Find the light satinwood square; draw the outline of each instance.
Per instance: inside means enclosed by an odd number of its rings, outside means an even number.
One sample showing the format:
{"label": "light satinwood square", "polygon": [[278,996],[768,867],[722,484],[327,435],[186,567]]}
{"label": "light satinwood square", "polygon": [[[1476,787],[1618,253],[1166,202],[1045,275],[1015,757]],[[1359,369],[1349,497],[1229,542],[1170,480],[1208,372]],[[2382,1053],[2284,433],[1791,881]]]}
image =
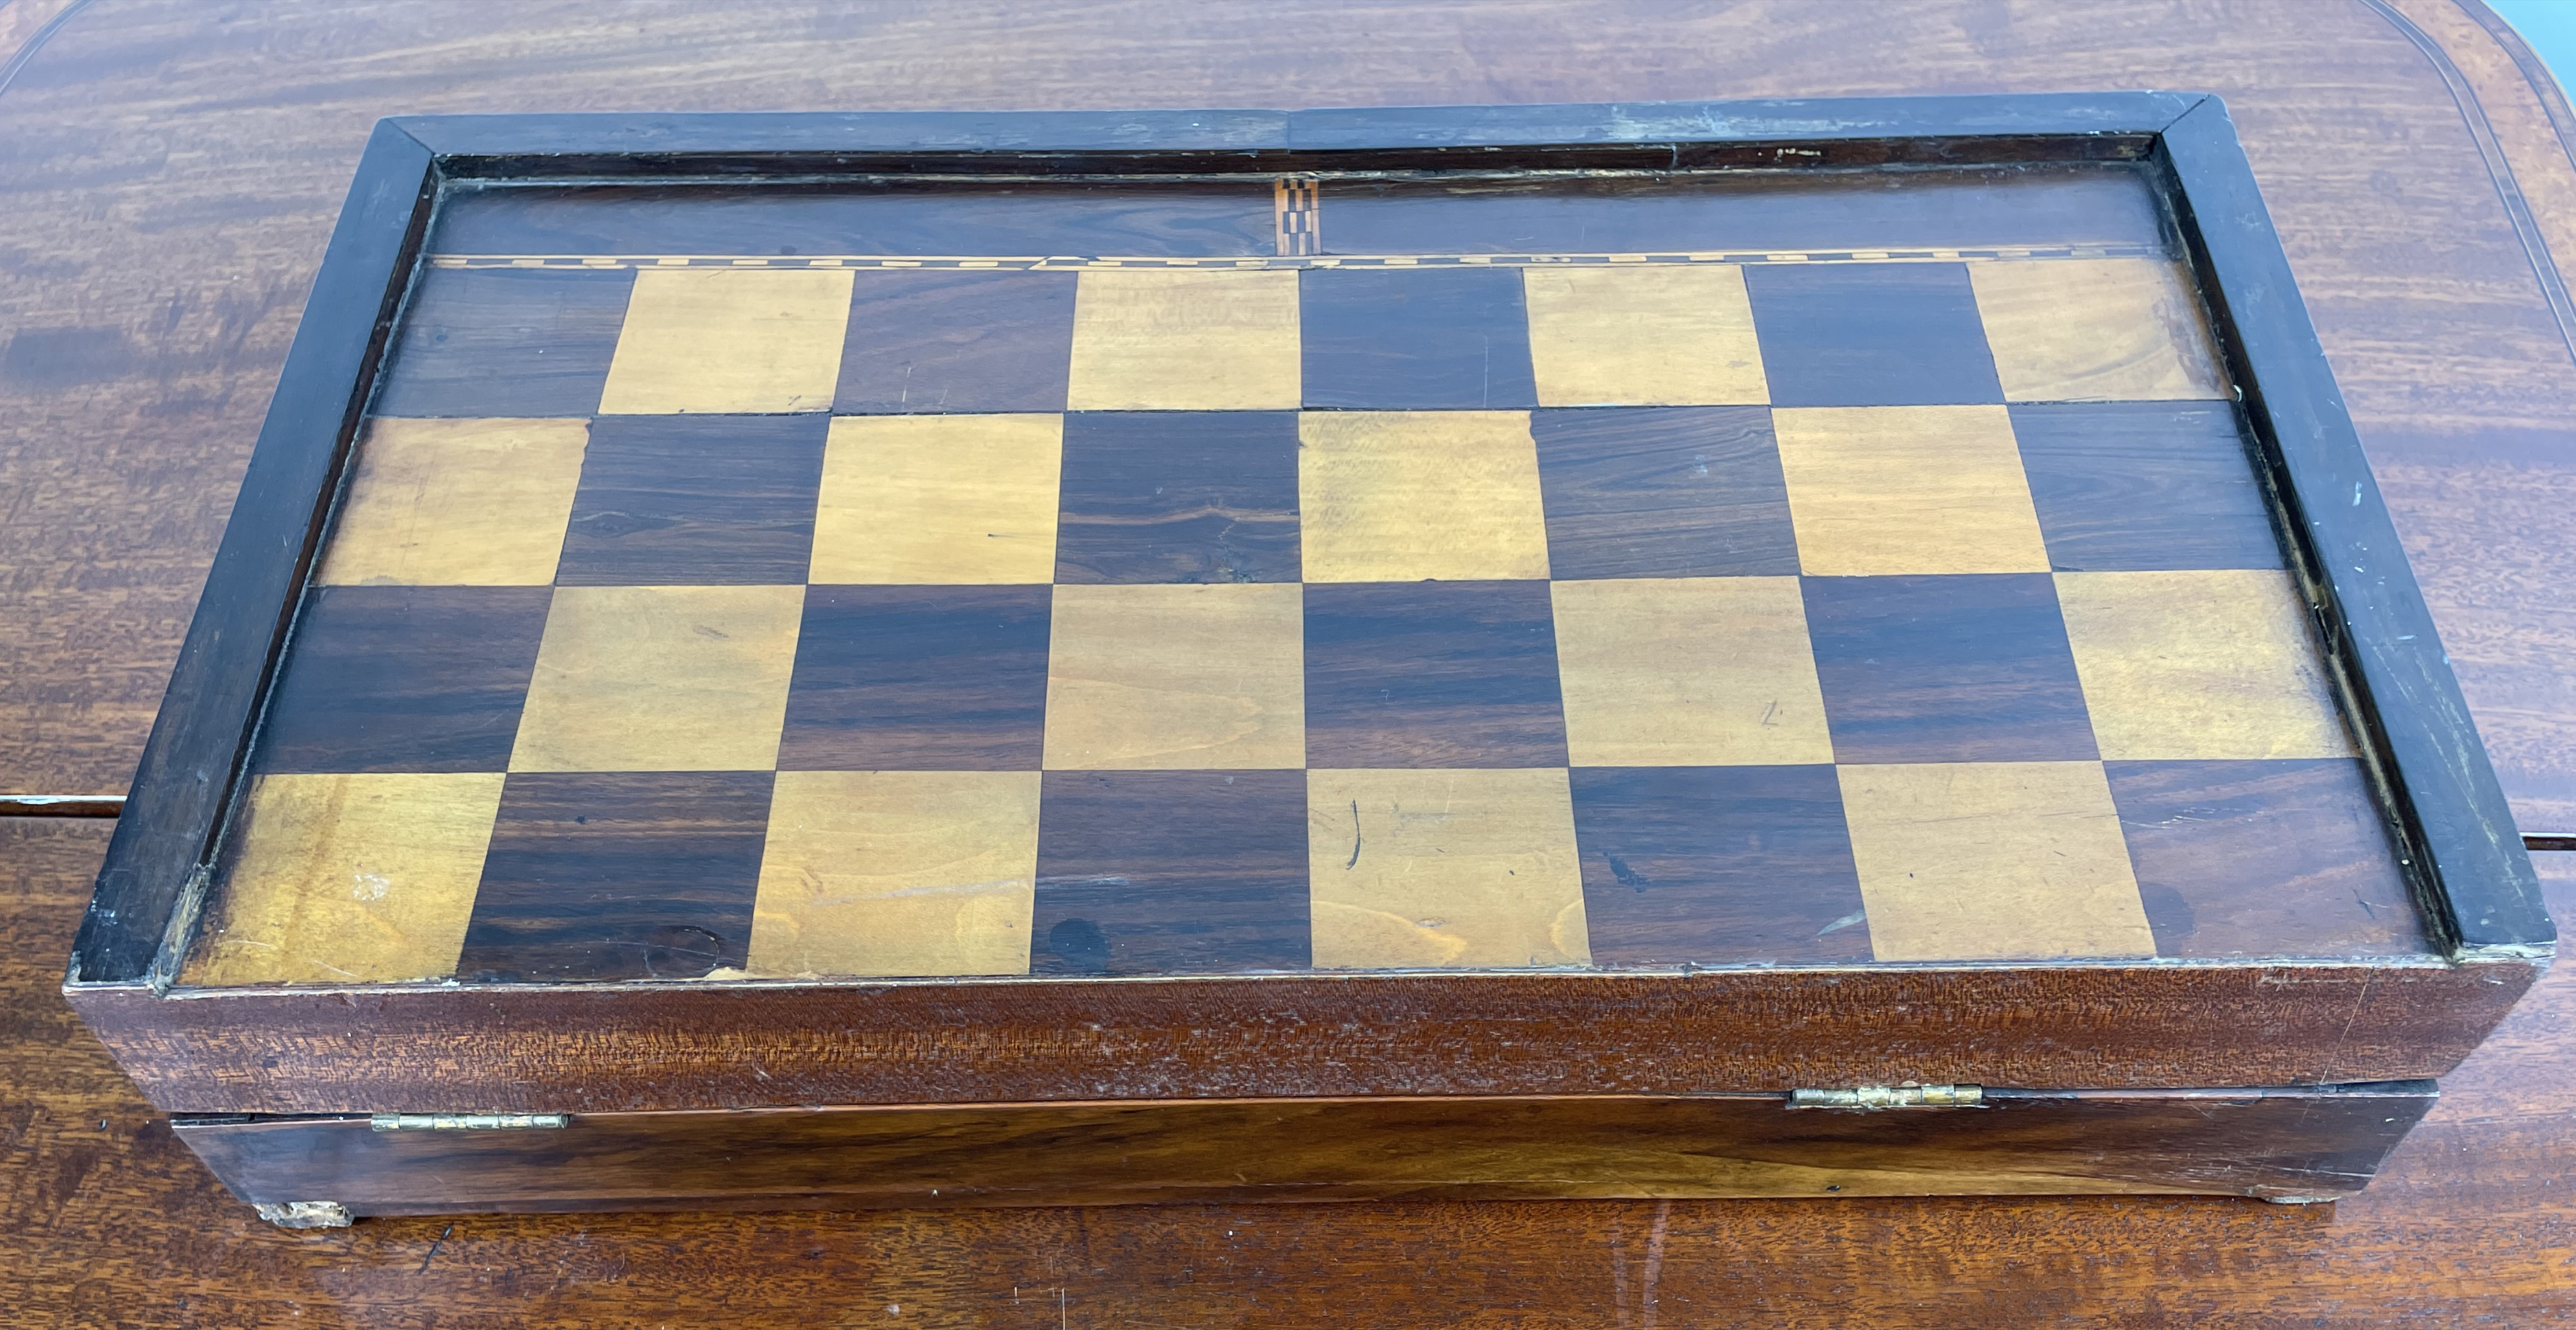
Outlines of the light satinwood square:
{"label": "light satinwood square", "polygon": [[825,457],[808,581],[820,584],[1046,584],[1055,576],[1063,417],[1051,414],[844,417],[833,419]]}
{"label": "light satinwood square", "polygon": [[1967,265],[1998,376],[2009,402],[2059,401],[2225,399],[2230,394],[2189,276],[2179,264],[2155,258],[1986,262]]}
{"label": "light satinwood square", "polygon": [[1029,970],[1041,774],[1028,772],[851,772],[781,772],[774,786],[750,942],[748,969],[759,975],[905,976],[1023,974]]}
{"label": "light satinwood square", "polygon": [[1522,270],[1538,402],[1543,406],[1764,404],[1770,397],[1741,267],[1726,264],[1529,268]]}
{"label": "light satinwood square", "polygon": [[1427,580],[1540,580],[1551,575],[1536,448],[1526,412],[1445,411],[1441,412],[1308,412],[1300,418],[1299,484],[1303,571],[1308,582],[1390,582]]}
{"label": "light satinwood square", "polygon": [[511,760],[512,771],[765,771],[775,767],[804,593],[803,586],[651,587],[560,587],[555,590]]}
{"label": "light satinwood square", "polygon": [[2016,958],[2100,958],[2152,956],[2155,946],[2103,767],[2097,761],[1841,766],[1838,775],[1874,956],[1879,961],[1955,961]]}
{"label": "light satinwood square", "polygon": [[1091,270],[1081,272],[1076,301],[1067,407],[1074,410],[1238,410],[1295,409],[1300,403],[1302,369],[1296,270]]}
{"label": "light satinwood square", "polygon": [[1776,409],[1774,425],[1803,572],[1823,576],[2046,572],[2050,564],[2006,408],[1996,405]]}
{"label": "light satinwood square", "polygon": [[493,773],[274,774],[258,777],[249,797],[244,829],[220,901],[218,919],[189,958],[180,982],[191,985],[388,982],[444,978],[455,971],[506,777]]}
{"label": "light satinwood square", "polygon": [[1305,764],[1302,589],[1298,584],[1196,584],[1070,585],[1055,588],[1044,741],[1045,766],[1050,769],[1230,769],[1297,768]]}
{"label": "light satinwood square", "polygon": [[599,406],[600,414],[775,413],[829,410],[834,400],[851,303],[852,269],[647,268],[638,272]]}
{"label": "light satinwood square", "polygon": [[2348,757],[2353,751],[2330,695],[2304,605],[2287,573],[2274,569],[2060,573],[2055,580],[2068,638],[2101,755],[2108,760],[2317,758]]}
{"label": "light satinwood square", "polygon": [[1313,770],[1308,773],[1310,891],[1314,966],[1322,968],[1384,969],[1521,967],[1589,965],[1591,958],[1568,779],[1564,768],[1469,770]]}
{"label": "light satinwood square", "polygon": [[353,474],[318,579],[323,584],[541,586],[553,582],[581,472],[589,423],[570,419],[484,419],[378,418],[370,421],[356,452]]}
{"label": "light satinwood square", "polygon": [[1574,766],[1734,766],[1830,763],[1833,753],[1799,586],[1796,577],[1586,580],[1551,584],[1568,753]]}

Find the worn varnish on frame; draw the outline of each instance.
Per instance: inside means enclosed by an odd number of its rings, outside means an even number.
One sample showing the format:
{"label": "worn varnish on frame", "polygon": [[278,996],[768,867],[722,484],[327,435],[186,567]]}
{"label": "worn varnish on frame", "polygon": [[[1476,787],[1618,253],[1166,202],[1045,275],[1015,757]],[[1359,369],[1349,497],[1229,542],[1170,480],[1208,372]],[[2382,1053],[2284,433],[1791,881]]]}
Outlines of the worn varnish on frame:
{"label": "worn varnish on frame", "polygon": [[[679,183],[689,148],[762,132],[721,118],[567,182],[477,136],[587,134],[590,122],[406,122],[437,149],[395,266],[380,364],[358,374],[343,455],[287,430],[245,487],[245,511],[309,483],[316,525],[231,790],[146,974],[76,973],[71,996],[164,1108],[209,1161],[245,1197],[399,1209],[1070,1202],[1262,1195],[1818,1195],[1844,1191],[2212,1190],[2305,1199],[2357,1187],[2547,955],[2519,857],[2479,858],[2496,796],[2396,555],[2303,319],[2260,298],[2279,253],[2258,210],[2212,198],[2249,184],[2216,103],[2157,94],[2031,108],[2035,137],[1929,150],[1968,109],[1902,104],[1775,160],[1690,120],[1722,162],[1597,146],[1456,159],[1441,145],[1562,131],[1601,107],[1323,114],[1273,169],[1191,148],[1011,173],[967,157],[834,156],[792,180]],[[506,1130],[457,1156],[345,1114],[571,1113],[565,1132]],[[1790,1088],[1965,1084],[1898,1113],[1773,1120]],[[120,846],[188,845],[185,789],[149,757]],[[95,910],[86,958],[150,953]],[[697,1183],[619,1173],[642,1139]],[[162,729],[223,734],[195,689]],[[112,852],[103,903],[142,869]],[[482,1182],[420,1184],[473,1158]]]}

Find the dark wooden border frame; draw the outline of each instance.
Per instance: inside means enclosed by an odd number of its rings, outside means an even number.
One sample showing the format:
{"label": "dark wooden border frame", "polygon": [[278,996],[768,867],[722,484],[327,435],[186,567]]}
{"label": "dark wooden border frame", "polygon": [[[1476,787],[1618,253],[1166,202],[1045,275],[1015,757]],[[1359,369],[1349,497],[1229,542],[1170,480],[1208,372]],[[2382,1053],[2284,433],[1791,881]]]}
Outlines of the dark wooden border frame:
{"label": "dark wooden border frame", "polygon": [[[1538,1092],[1540,1083],[1400,1049],[1380,1036],[1437,1041],[1439,1028],[1596,1012],[1668,1071],[1600,1079],[1637,1093],[1689,1089],[1675,1075],[1747,1076],[1726,1088],[1774,1087],[1788,1074],[2061,1086],[2255,1084],[2438,1075],[2470,1050],[2550,956],[2555,936],[2510,813],[2399,544],[2222,102],[2210,95],[2144,93],[1910,99],[1210,112],[446,116],[381,121],[360,163],[70,961],[65,991],[159,1104],[201,1111],[339,1111],[381,1106],[390,1075],[413,1108],[528,1107],[527,1085],[559,1086],[567,1108],[927,1100],[922,1076],[958,1094],[1039,1099],[1130,1093]],[[166,992],[208,883],[215,844],[342,468],[443,187],[472,181],[812,179],[871,174],[1279,173],[1362,170],[1943,166],[2137,161],[2160,173],[2261,451],[2266,482],[2294,530],[2302,583],[2371,748],[2444,966],[2373,964],[1946,966],[1652,976],[1456,975],[1401,980],[1409,1000],[1363,976],[1213,979],[1103,987],[1096,981],[781,988],[636,986]],[[981,1040],[850,1059],[822,1046],[901,1018],[951,1030],[972,1019],[1053,1044],[1054,1069],[988,1045],[977,1071],[947,1066]],[[1113,1066],[1223,1010],[1271,1034],[1206,1041],[1182,1075]],[[1386,1061],[1364,1073],[1329,1072],[1317,1050],[1347,1034],[1307,1024],[1299,1011],[1380,1025],[1368,1039]],[[1732,1045],[1672,1058],[1672,1037],[1616,1016],[1679,1002],[1702,1034]],[[546,1046],[614,1027],[633,1065],[567,1064]],[[785,1059],[782,1075],[721,1091],[737,1037]],[[1562,1061],[1620,1056],[1591,1031]],[[1272,1077],[1239,1058],[1313,1073]]]}

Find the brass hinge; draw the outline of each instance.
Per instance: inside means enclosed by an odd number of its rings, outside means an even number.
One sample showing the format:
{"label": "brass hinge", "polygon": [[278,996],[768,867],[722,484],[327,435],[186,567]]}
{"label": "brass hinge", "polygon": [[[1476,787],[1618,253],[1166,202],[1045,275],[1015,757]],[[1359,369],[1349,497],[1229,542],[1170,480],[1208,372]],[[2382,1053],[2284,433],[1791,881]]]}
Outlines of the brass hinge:
{"label": "brass hinge", "polygon": [[1975,1085],[1907,1085],[1903,1086],[1866,1086],[1848,1089],[1797,1089],[1790,1091],[1786,1106],[1791,1109],[1837,1109],[1867,1111],[1906,1108],[1983,1106],[1983,1088]]}
{"label": "brass hinge", "polygon": [[377,1132],[428,1130],[448,1131],[463,1130],[559,1129],[568,1126],[568,1115],[560,1113],[436,1113],[424,1114],[381,1113],[370,1116],[370,1128]]}

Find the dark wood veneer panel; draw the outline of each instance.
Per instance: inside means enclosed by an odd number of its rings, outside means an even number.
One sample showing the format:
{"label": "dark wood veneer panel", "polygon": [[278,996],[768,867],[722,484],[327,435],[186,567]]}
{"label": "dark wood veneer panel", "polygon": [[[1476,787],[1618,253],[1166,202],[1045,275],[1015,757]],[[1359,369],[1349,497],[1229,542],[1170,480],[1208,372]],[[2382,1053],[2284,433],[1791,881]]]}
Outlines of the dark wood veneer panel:
{"label": "dark wood veneer panel", "polygon": [[2436,1097],[2429,1081],[2294,1090],[2085,1092],[1992,1091],[1982,1107],[1871,1113],[1789,1110],[1778,1096],[1300,1099],[584,1114],[560,1130],[374,1132],[365,1119],[179,1122],[179,1134],[239,1196],[261,1204],[330,1197],[365,1215],[484,1210],[1010,1205],[1393,1198],[1665,1197],[2208,1192],[2311,1197],[2355,1192]]}
{"label": "dark wood veneer panel", "polygon": [[778,761],[781,770],[1034,770],[1041,764],[1052,589],[1046,586],[817,586],[807,588]]}
{"label": "dark wood veneer panel", "polygon": [[1836,759],[1844,763],[2090,760],[2098,754],[2051,580],[2046,574],[1959,574],[1906,576],[1804,578],[1802,587]]}
{"label": "dark wood veneer panel", "polygon": [[1757,406],[1552,409],[1532,414],[1547,521],[1550,570],[1557,579],[1795,575],[1800,565],[1769,409]]}
{"label": "dark wood veneer panel", "polygon": [[543,587],[326,586],[311,591],[264,724],[254,766],[271,772],[494,772],[506,770],[552,595]]}
{"label": "dark wood veneer panel", "polygon": [[1046,773],[1039,834],[1031,972],[1062,975],[1177,974],[1296,969],[1309,965],[1306,789],[1303,771],[1057,771]]}
{"label": "dark wood veneer panel", "polygon": [[593,423],[556,580],[560,586],[800,584],[806,580],[828,423],[822,415],[710,415],[602,416]]}
{"label": "dark wood veneer panel", "polygon": [[1296,414],[1283,411],[1070,412],[1065,418],[1055,580],[1060,583],[1298,582],[1301,574]]}
{"label": "dark wood veneer panel", "polygon": [[1563,713],[1548,587],[1544,582],[1428,582],[1309,584],[1305,590],[1307,757],[1311,768],[1547,767],[1566,764]]}
{"label": "dark wood veneer panel", "polygon": [[769,772],[667,773],[520,773],[508,778],[456,973],[466,981],[584,981],[694,977],[745,962],[773,777]]}
{"label": "dark wood veneer panel", "polygon": [[2004,400],[1965,265],[1937,263],[1835,264],[1831,265],[1765,264],[1747,266],[1745,278],[1774,407],[1837,407],[1999,403]]}
{"label": "dark wood veneer panel", "polygon": [[1572,800],[1582,863],[1587,927],[1596,965],[1644,965],[1868,961],[1872,951],[1838,783],[1831,765],[1749,767],[1576,768],[1571,774]]}

